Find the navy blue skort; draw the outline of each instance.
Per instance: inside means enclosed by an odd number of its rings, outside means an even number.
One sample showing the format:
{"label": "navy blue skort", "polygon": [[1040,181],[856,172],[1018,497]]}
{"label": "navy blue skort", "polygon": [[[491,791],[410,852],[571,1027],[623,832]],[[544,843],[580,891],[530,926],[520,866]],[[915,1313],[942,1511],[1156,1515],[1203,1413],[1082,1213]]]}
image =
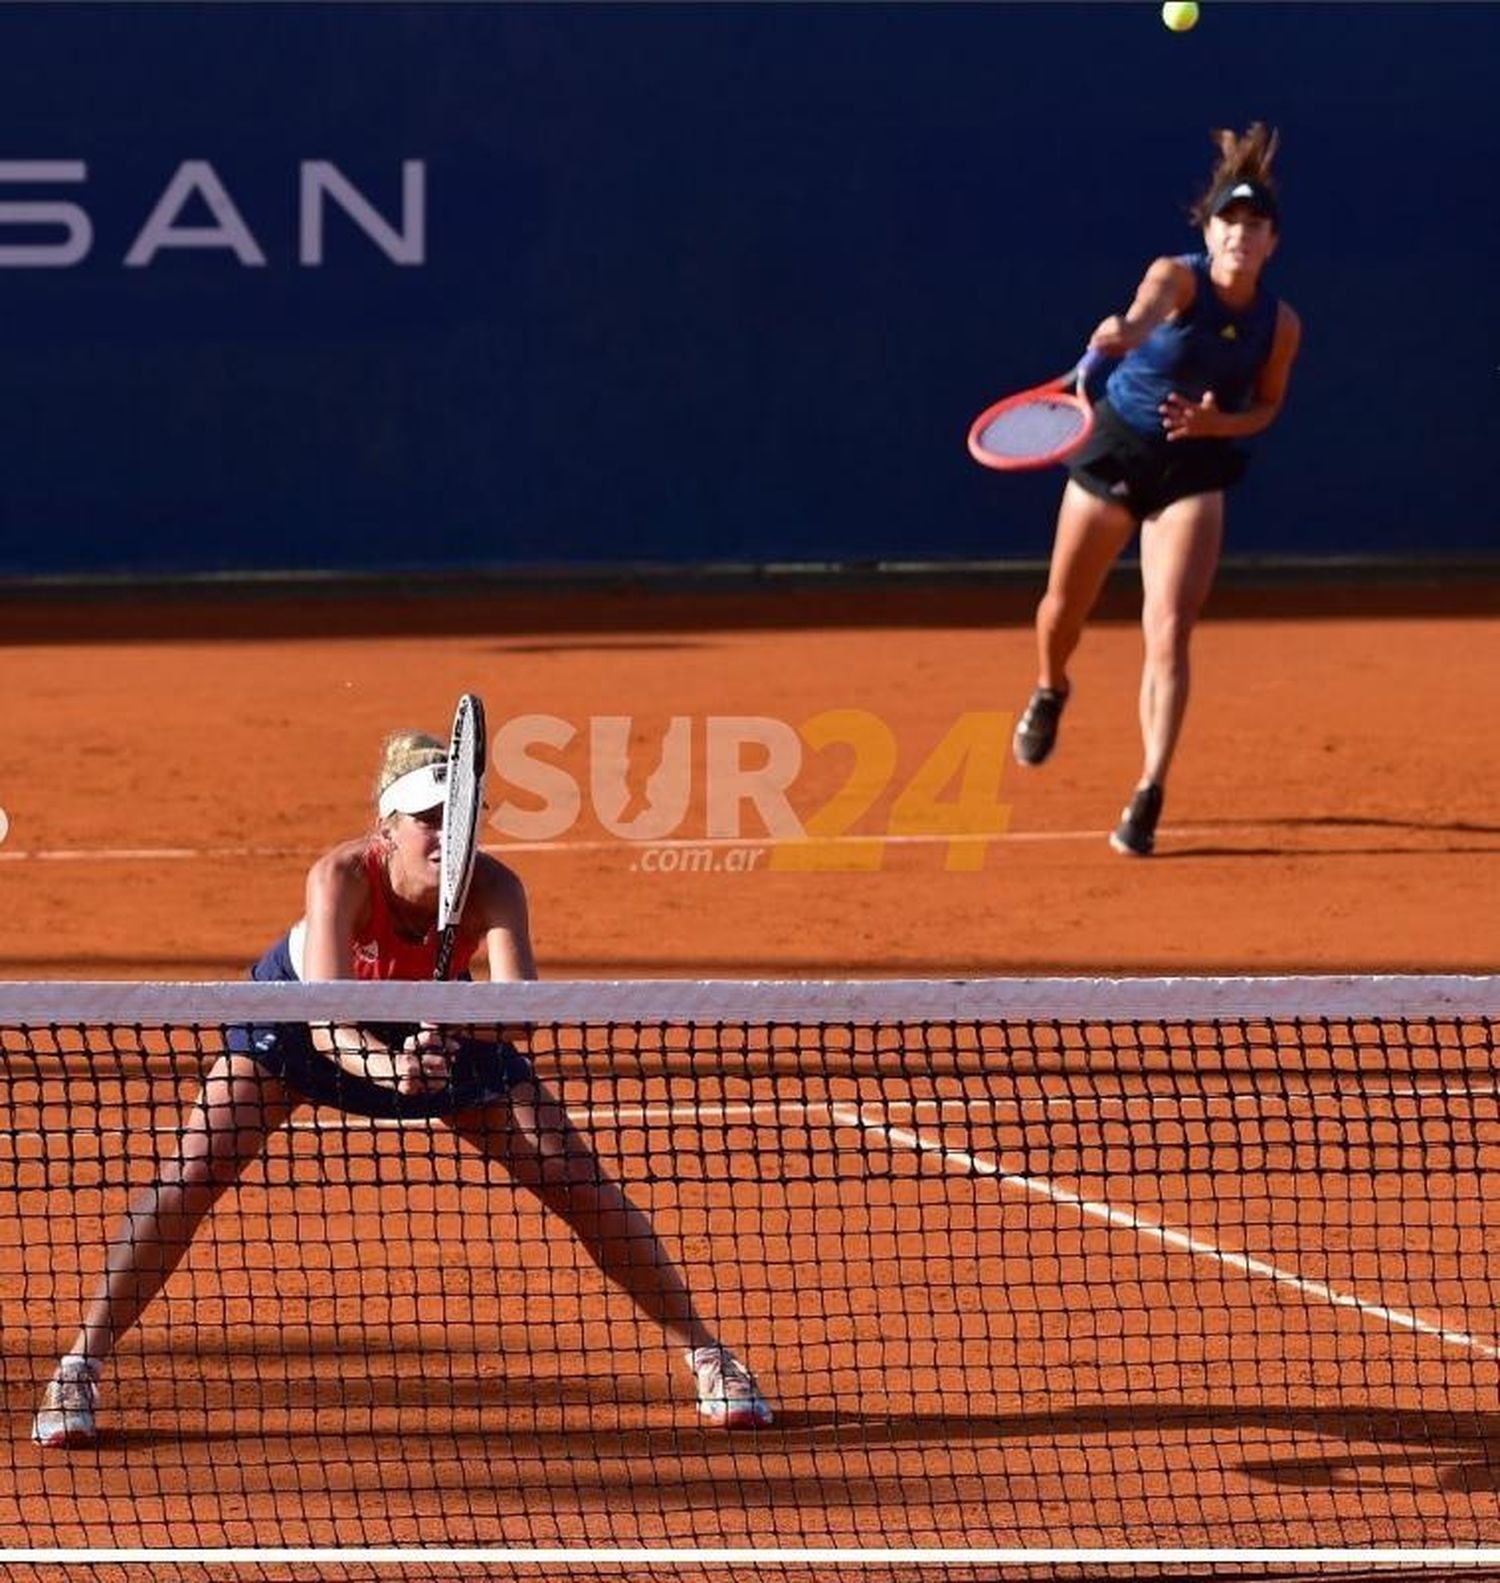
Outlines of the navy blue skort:
{"label": "navy blue skort", "polygon": [[[365,1117],[396,1120],[444,1117],[504,1099],[514,1087],[535,1081],[531,1061],[507,1042],[463,1039],[451,1061],[449,1079],[445,1087],[416,1095],[403,1095],[387,1085],[358,1076],[315,1048],[307,1024],[280,1023],[268,1025],[231,1025],[226,1032],[227,1049],[249,1057],[305,1099]],[[298,981],[290,957],[289,936],[281,937],[250,970],[254,981]],[[391,1048],[417,1031],[417,1024],[361,1024],[361,1029]]]}

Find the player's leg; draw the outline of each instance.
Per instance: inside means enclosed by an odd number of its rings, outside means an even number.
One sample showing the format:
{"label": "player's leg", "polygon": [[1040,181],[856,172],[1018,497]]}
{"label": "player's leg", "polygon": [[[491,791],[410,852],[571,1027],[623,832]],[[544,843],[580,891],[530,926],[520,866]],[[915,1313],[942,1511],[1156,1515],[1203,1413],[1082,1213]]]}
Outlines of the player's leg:
{"label": "player's leg", "polygon": [[285,1120],[294,1102],[283,1084],[246,1055],[226,1054],[215,1062],[182,1126],[176,1149],[161,1165],[155,1181],[134,1196],[108,1244],[105,1269],[71,1349],[64,1356],[33,1426],[33,1438],[46,1445],[77,1445],[92,1442],[99,1371],[120,1337],[128,1331],[177,1266],[210,1205],[261,1152],[266,1136]]}
{"label": "player's leg", "polygon": [[1068,480],[1059,510],[1047,589],[1037,611],[1038,684],[1017,727],[1014,744],[1016,758],[1025,765],[1041,765],[1053,749],[1061,710],[1069,694],[1067,668],[1111,568],[1137,527],[1135,516],[1124,506],[1089,492],[1073,480]]}
{"label": "player's leg", "polygon": [[660,1242],[647,1218],[613,1179],[556,1097],[535,1078],[512,1089],[508,1101],[454,1116],[450,1122],[462,1137],[505,1166],[510,1174],[570,1226],[601,1271],[624,1290],[648,1316],[662,1326],[670,1340],[688,1350],[714,1340],[698,1313],[680,1273]]}
{"label": "player's leg", "polygon": [[590,1258],[686,1355],[697,1379],[700,1410],[705,1417],[732,1426],[770,1423],[773,1413],[748,1370],[718,1341],[697,1310],[684,1279],[647,1218],[609,1174],[586,1138],[575,1128],[559,1098],[533,1076],[511,1087],[507,1100],[448,1118],[457,1132],[487,1156],[497,1160],[572,1229]]}
{"label": "player's leg", "polygon": [[1141,542],[1144,655],[1139,705],[1144,767],[1135,793],[1110,841],[1117,849],[1132,855],[1147,855],[1154,847],[1155,827],[1161,812],[1165,784],[1185,716],[1191,685],[1190,638],[1217,571],[1223,541],[1224,497],[1220,490],[1175,500],[1143,526]]}

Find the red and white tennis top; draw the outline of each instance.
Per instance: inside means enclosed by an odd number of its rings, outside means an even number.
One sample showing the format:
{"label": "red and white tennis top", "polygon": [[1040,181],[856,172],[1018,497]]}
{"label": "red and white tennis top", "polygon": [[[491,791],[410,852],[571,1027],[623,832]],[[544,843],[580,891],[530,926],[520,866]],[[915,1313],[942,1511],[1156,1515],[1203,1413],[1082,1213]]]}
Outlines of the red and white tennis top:
{"label": "red and white tennis top", "polygon": [[[353,941],[353,971],[356,980],[422,981],[434,978],[438,941],[435,921],[419,941],[400,929],[393,914],[383,851],[378,843],[371,842],[363,857],[371,898],[369,916]],[[452,958],[457,972],[466,967],[481,942],[482,933],[460,928]],[[298,979],[304,978],[305,918],[295,923],[288,936],[288,955]]]}

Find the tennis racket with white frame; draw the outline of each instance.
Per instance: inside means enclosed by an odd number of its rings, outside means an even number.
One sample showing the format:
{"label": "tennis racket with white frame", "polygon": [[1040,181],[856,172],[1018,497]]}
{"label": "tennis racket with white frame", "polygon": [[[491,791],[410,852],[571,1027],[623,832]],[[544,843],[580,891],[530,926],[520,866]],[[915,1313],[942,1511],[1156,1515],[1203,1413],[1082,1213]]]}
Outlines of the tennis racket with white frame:
{"label": "tennis racket with white frame", "polygon": [[476,860],[487,756],[485,716],[482,700],[472,693],[460,697],[454,719],[448,757],[441,843],[435,979],[446,980],[452,971],[454,950]]}
{"label": "tennis racket with white frame", "polygon": [[1094,417],[1085,386],[1107,357],[1090,348],[1072,370],[1052,381],[1005,397],[983,410],[970,426],[967,446],[973,459],[988,468],[1001,471],[1035,470],[1063,461],[1080,449],[1093,431]]}

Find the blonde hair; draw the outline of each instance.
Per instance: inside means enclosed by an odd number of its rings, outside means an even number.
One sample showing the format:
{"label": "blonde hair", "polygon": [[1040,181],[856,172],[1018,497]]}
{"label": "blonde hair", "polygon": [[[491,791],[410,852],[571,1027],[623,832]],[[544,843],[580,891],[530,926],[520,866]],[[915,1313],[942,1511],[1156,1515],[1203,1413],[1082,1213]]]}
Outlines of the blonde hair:
{"label": "blonde hair", "polygon": [[393,733],[387,737],[383,745],[380,766],[375,782],[374,795],[377,804],[382,793],[399,778],[413,770],[447,760],[447,747],[442,741],[428,733],[408,730]]}
{"label": "blonde hair", "polygon": [[1212,201],[1223,190],[1241,181],[1253,181],[1263,186],[1275,197],[1276,187],[1271,168],[1279,145],[1279,133],[1260,122],[1253,122],[1242,135],[1228,129],[1215,130],[1210,135],[1220,154],[1208,186],[1190,212],[1193,224],[1201,228],[1210,217]]}

